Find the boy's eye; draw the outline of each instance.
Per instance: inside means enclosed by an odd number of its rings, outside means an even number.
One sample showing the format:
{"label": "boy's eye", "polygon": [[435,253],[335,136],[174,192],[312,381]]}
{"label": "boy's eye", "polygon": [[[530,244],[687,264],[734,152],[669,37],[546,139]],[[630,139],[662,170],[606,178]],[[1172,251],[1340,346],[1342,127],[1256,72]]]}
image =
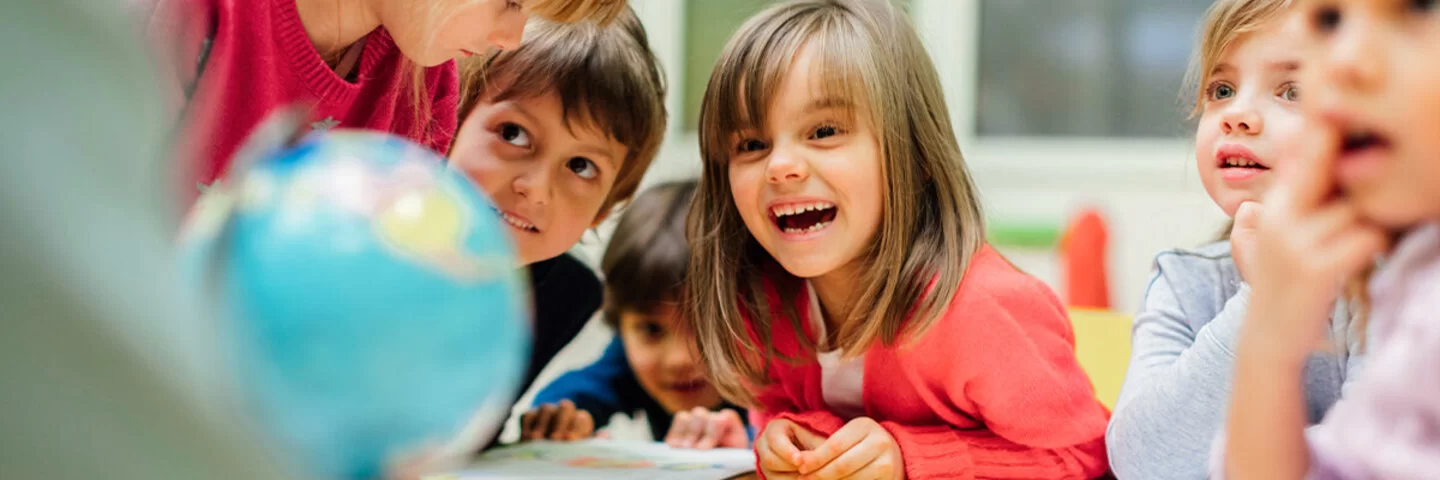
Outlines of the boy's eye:
{"label": "boy's eye", "polygon": [[824,125],[819,127],[817,127],[812,133],[810,138],[818,140],[834,136],[839,134],[839,130],[837,127],[830,125]]}
{"label": "boy's eye", "polygon": [[647,338],[656,339],[664,336],[665,331],[663,327],[656,323],[650,322],[646,322],[640,326],[641,330]]}
{"label": "boy's eye", "polygon": [[1230,98],[1234,96],[1236,92],[1234,87],[1226,83],[1219,82],[1212,85],[1209,89],[1208,99],[1213,100],[1222,100]]}
{"label": "boy's eye", "polygon": [[573,157],[567,161],[566,168],[570,170],[578,176],[587,180],[596,178],[598,175],[598,168],[595,163],[584,157]]}
{"label": "boy's eye", "polygon": [[1410,5],[1413,11],[1426,12],[1433,10],[1437,4],[1437,0],[1411,0]]}
{"label": "boy's eye", "polygon": [[513,123],[505,123],[500,126],[499,133],[500,137],[506,142],[519,147],[525,148],[529,148],[531,144],[530,134],[522,127]]}
{"label": "boy's eye", "polygon": [[741,153],[749,153],[763,150],[768,148],[768,144],[758,139],[743,139],[738,144],[737,151]]}
{"label": "boy's eye", "polygon": [[1300,92],[1297,85],[1292,82],[1282,85],[1279,95],[1282,99],[1293,102],[1298,101]]}

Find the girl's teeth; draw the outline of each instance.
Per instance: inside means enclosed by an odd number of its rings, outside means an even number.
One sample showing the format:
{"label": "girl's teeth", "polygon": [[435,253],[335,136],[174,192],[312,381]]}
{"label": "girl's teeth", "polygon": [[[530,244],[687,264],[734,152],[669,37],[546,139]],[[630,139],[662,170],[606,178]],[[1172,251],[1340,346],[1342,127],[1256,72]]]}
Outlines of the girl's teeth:
{"label": "girl's teeth", "polygon": [[779,217],[795,215],[811,211],[816,211],[835,207],[830,202],[809,202],[811,203],[796,204],[777,206],[772,209],[774,214]]}
{"label": "girl's teeth", "polygon": [[826,228],[831,222],[820,222],[805,228],[787,228],[783,230],[789,234],[802,234],[814,232]]}

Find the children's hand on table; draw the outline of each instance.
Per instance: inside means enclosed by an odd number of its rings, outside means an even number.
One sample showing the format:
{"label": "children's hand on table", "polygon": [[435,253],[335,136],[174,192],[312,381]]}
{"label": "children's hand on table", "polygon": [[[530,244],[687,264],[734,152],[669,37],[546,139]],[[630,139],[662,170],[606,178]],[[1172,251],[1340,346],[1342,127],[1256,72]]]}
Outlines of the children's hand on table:
{"label": "children's hand on table", "polygon": [[1252,288],[1251,315],[1256,321],[1246,322],[1246,329],[1261,341],[1256,343],[1287,357],[1302,358],[1321,342],[1333,306],[1346,280],[1357,274],[1387,248],[1387,238],[1383,230],[1365,222],[1356,207],[1345,198],[1335,196],[1333,166],[1336,141],[1315,141],[1307,157],[1288,163],[1276,173],[1280,176],[1265,199],[1265,208],[1257,214],[1254,245],[1243,274]]}
{"label": "children's hand on table", "polygon": [[717,411],[711,411],[702,407],[697,407],[689,411],[676,413],[664,442],[671,447],[680,448],[708,449],[717,448],[748,448],[748,437],[744,422],[734,410],[728,409]]}
{"label": "children's hand on table", "polygon": [[755,449],[761,473],[769,480],[790,480],[798,477],[802,451],[812,450],[824,443],[825,438],[804,427],[785,419],[776,419],[769,422],[755,441]]}
{"label": "children's hand on table", "polygon": [[858,417],[849,422],[815,449],[800,454],[799,471],[801,480],[821,480],[849,478],[884,480],[903,480],[905,476],[904,465],[899,446],[894,437],[873,419],[866,417]]}
{"label": "children's hand on table", "polygon": [[571,400],[563,400],[555,404],[544,404],[534,408],[521,416],[521,441],[541,440],[574,441],[589,438],[594,435],[594,419],[588,411],[577,409]]}

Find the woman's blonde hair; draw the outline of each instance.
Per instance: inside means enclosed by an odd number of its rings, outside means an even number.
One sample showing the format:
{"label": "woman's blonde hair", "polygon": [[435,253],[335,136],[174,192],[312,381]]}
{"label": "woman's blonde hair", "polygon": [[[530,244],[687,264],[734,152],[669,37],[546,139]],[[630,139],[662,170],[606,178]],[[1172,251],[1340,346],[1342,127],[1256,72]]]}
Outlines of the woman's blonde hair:
{"label": "woman's blonde hair", "polygon": [[1205,14],[1200,32],[1198,46],[1193,55],[1185,79],[1186,91],[1194,96],[1191,116],[1198,115],[1203,109],[1206,96],[1206,81],[1228,49],[1244,36],[1267,26],[1293,5],[1295,0],[1220,0],[1212,4]]}
{"label": "woman's blonde hair", "polygon": [[[750,405],[755,398],[746,388],[768,385],[766,362],[778,355],[771,342],[773,327],[804,332],[790,300],[799,293],[803,281],[784,272],[748,232],[732,199],[727,171],[733,133],[747,129],[764,130],[768,109],[795,57],[803,49],[814,52],[826,96],[853,100],[852,114],[873,126],[879,144],[884,185],[881,227],[865,253],[855,308],[837,335],[837,347],[857,356],[877,340],[887,345],[922,334],[940,316],[956,292],[970,259],[981,247],[984,239],[981,207],[952,130],[937,72],[904,11],[882,0],[797,0],[774,6],[748,20],[729,41],[712,72],[702,105],[698,130],[704,171],[689,219],[689,233],[693,246],[685,300],[710,377],[727,398]],[[768,305],[765,284],[777,289],[783,305]],[[815,347],[804,335],[798,335],[807,352]],[[782,310],[784,321],[772,314],[772,307]]]}

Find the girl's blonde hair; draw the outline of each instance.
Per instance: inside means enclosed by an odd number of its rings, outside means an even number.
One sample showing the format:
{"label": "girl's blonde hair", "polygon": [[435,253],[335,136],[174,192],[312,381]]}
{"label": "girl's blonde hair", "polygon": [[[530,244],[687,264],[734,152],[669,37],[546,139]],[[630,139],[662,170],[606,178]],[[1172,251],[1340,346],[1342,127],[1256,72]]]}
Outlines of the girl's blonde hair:
{"label": "girl's blonde hair", "polygon": [[1218,0],[1206,11],[1200,33],[1198,46],[1193,55],[1185,79],[1186,90],[1195,96],[1191,117],[1198,115],[1203,109],[1206,96],[1206,80],[1229,48],[1245,35],[1263,28],[1279,17],[1294,4],[1294,0]]}
{"label": "girl's blonde hair", "polygon": [[[699,132],[704,171],[689,219],[689,233],[693,245],[685,300],[696,330],[699,349],[711,378],[726,398],[752,405],[755,397],[746,388],[768,385],[766,362],[778,355],[771,342],[773,327],[804,332],[791,300],[799,293],[803,281],[784,272],[748,232],[732,199],[727,171],[733,133],[747,129],[763,130],[770,104],[797,54],[804,48],[815,53],[825,96],[853,101],[852,114],[876,129],[883,169],[883,216],[880,229],[863,256],[865,277],[858,279],[857,305],[837,334],[837,347],[857,356],[878,340],[892,346],[900,337],[917,338],[940,316],[956,292],[972,256],[981,248],[984,236],[980,203],[953,133],[937,73],[904,11],[880,0],[797,0],[771,7],[747,21],[727,44],[712,74],[702,103]],[[769,305],[765,284],[779,292],[781,305]],[[806,352],[816,348],[804,335],[798,335]],[[772,315],[772,306],[784,312],[784,321]]]}

